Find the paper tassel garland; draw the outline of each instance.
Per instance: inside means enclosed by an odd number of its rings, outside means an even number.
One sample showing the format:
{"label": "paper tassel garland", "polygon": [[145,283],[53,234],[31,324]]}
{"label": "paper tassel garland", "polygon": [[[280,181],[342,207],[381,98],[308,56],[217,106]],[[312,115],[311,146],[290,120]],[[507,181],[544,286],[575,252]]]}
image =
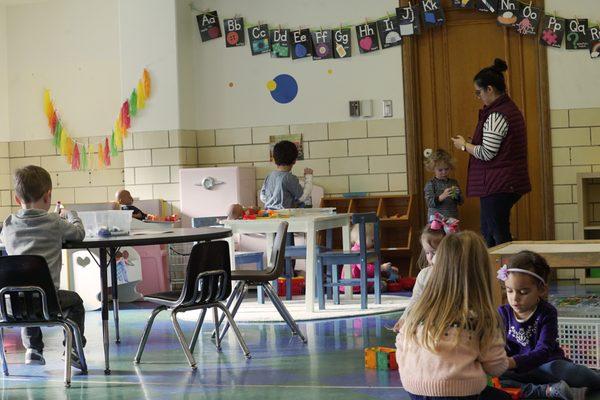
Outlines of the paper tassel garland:
{"label": "paper tassel garland", "polygon": [[[139,111],[145,107],[145,102],[151,92],[151,79],[148,70],[144,69],[142,76],[128,98],[122,104],[115,122],[112,132],[97,144],[98,151],[96,155],[98,168],[111,166],[111,157],[117,157],[119,151],[123,149],[123,138],[126,138],[132,123],[131,119],[137,115]],[[87,146],[74,139],[68,134],[52,100],[49,89],[45,89],[43,95],[43,108],[47,119],[50,132],[53,137],[52,144],[68,162],[73,170],[87,169],[93,167],[90,163],[94,162],[92,149],[95,147],[91,144]]]}

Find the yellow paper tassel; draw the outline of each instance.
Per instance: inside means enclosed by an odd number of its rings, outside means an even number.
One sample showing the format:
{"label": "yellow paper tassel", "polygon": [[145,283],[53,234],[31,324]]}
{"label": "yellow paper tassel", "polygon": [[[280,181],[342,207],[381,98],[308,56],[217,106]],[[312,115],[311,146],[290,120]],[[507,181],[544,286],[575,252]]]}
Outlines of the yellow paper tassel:
{"label": "yellow paper tassel", "polygon": [[68,136],[67,143],[67,159],[70,165],[72,162],[73,153],[74,145],[73,140],[69,137]]}
{"label": "yellow paper tassel", "polygon": [[48,89],[45,89],[44,94],[44,111],[46,115],[49,122],[51,121],[53,113],[53,105],[50,97],[50,93]]}
{"label": "yellow paper tassel", "polygon": [[150,97],[151,91],[151,81],[149,73],[146,68],[145,70],[144,68],[143,75],[144,91],[145,97],[146,99]]}
{"label": "yellow paper tassel", "polygon": [[115,142],[115,146],[116,146],[118,150],[122,150],[123,143],[121,133],[120,131],[115,130],[114,132]]}
{"label": "yellow paper tassel", "polygon": [[99,169],[103,168],[104,164],[104,153],[102,143],[98,143],[98,155],[97,153],[98,161],[98,167]]}
{"label": "yellow paper tassel", "polygon": [[138,82],[137,89],[137,94],[138,92],[137,101],[137,109],[140,110],[144,108],[145,106],[145,100],[146,98],[143,84],[141,80]]}
{"label": "yellow paper tassel", "polygon": [[68,155],[67,154],[67,149],[69,136],[65,128],[63,127],[61,136],[60,141],[60,154],[64,156]]}

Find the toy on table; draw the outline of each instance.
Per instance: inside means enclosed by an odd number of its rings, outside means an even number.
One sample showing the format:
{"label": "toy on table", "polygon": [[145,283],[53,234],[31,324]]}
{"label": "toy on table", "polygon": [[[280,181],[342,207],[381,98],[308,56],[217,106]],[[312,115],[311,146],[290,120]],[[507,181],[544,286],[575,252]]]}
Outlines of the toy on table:
{"label": "toy on table", "polygon": [[173,214],[169,216],[162,217],[155,215],[151,214],[147,214],[146,217],[145,222],[176,222],[180,221],[180,218],[178,214]]}
{"label": "toy on table", "polygon": [[502,386],[498,377],[489,377],[488,375],[488,386],[490,386],[503,391],[511,396],[512,399],[517,400],[521,398],[521,392],[522,392],[520,388],[502,387]]}
{"label": "toy on table", "polygon": [[234,204],[229,207],[227,214],[227,218],[231,220],[243,219],[244,220],[253,220],[263,218],[276,218],[285,217],[284,213],[276,210],[264,210],[254,207],[245,207],[239,204]]}
{"label": "toy on table", "polygon": [[382,370],[397,370],[398,366],[396,360],[396,349],[378,346],[376,347],[365,348],[365,366],[366,368]]}

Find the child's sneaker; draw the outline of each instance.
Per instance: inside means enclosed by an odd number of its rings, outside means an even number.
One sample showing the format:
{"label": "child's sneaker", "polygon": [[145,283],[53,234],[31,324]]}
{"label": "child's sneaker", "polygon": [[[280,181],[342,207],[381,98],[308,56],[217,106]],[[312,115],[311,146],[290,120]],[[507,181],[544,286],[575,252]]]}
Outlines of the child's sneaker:
{"label": "child's sneaker", "polygon": [[565,381],[560,381],[560,382],[549,385],[547,387],[546,393],[548,398],[566,400],[574,400],[573,392],[569,386]]}
{"label": "child's sneaker", "polygon": [[27,349],[26,351],[25,360],[25,364],[30,365],[45,365],[45,360],[42,353],[34,349]]}
{"label": "child's sneaker", "polygon": [[[76,350],[74,349],[72,349],[71,356],[71,366],[80,370],[83,371],[83,368],[78,354]],[[62,358],[64,361],[64,357],[65,355],[63,351],[63,353]]]}
{"label": "child's sneaker", "polygon": [[573,395],[574,400],[585,400],[588,389],[587,387],[583,387],[581,388],[571,388]]}

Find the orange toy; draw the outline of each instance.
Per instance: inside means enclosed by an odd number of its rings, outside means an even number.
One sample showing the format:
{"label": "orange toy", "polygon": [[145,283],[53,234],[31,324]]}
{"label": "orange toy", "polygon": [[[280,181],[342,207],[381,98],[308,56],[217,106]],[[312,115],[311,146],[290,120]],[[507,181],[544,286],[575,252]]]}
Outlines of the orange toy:
{"label": "orange toy", "polygon": [[396,350],[392,348],[382,347],[376,347],[365,348],[365,367],[368,368],[382,370],[397,370],[398,366],[396,360],[395,351]]}
{"label": "orange toy", "polygon": [[520,388],[516,388],[502,387],[501,385],[498,377],[494,377],[493,379],[492,377],[492,383],[493,387],[494,387],[501,390],[510,395],[513,400],[517,400],[521,398],[521,390]]}

